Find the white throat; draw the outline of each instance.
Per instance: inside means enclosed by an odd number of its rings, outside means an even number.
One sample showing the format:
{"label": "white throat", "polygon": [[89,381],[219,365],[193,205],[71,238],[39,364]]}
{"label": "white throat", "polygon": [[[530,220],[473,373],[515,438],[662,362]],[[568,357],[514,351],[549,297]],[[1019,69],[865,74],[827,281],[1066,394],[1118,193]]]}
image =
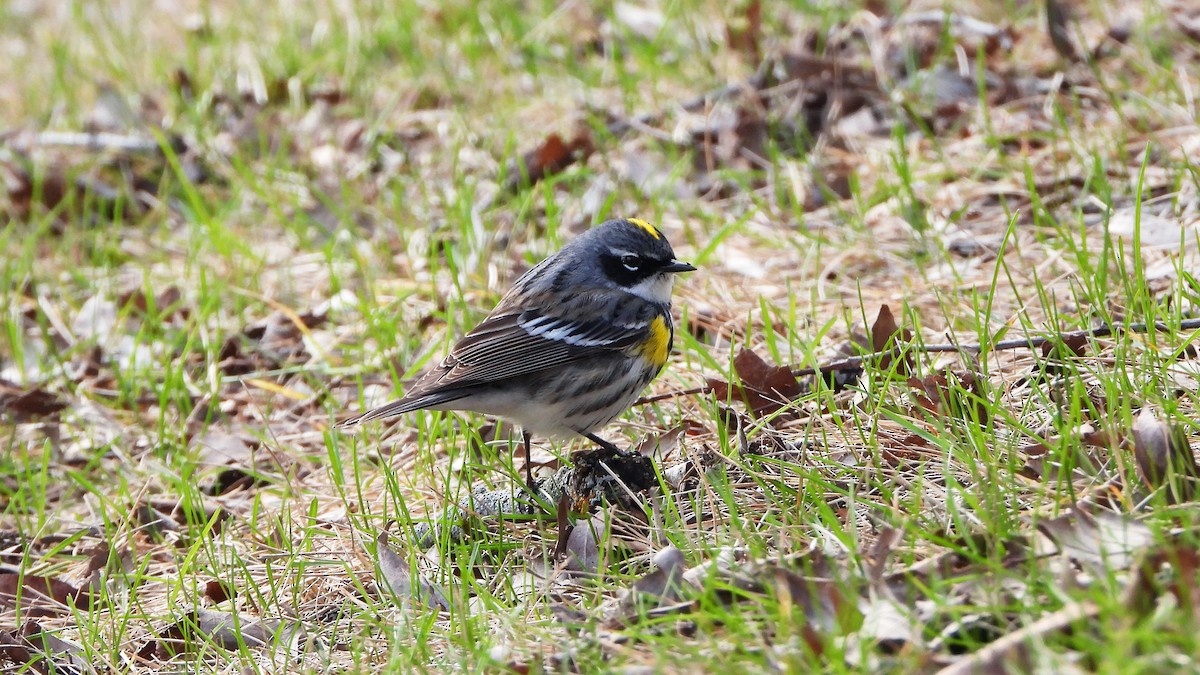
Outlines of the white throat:
{"label": "white throat", "polygon": [[673,281],[672,275],[665,273],[658,273],[632,286],[627,288],[628,291],[648,301],[663,304],[670,304]]}

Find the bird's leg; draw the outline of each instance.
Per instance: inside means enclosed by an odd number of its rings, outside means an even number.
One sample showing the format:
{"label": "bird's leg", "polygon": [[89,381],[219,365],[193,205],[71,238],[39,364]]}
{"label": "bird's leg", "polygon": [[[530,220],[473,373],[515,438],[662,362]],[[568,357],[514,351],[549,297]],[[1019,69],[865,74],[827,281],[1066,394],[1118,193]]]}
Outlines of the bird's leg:
{"label": "bird's leg", "polygon": [[530,492],[536,493],[535,484],[532,473],[532,466],[530,453],[531,451],[531,441],[532,435],[528,430],[522,429],[524,450],[525,465],[527,485]]}
{"label": "bird's leg", "polygon": [[602,448],[615,455],[627,455],[632,453],[622,449],[610,442],[590,432],[584,432],[581,435],[595,443]]}

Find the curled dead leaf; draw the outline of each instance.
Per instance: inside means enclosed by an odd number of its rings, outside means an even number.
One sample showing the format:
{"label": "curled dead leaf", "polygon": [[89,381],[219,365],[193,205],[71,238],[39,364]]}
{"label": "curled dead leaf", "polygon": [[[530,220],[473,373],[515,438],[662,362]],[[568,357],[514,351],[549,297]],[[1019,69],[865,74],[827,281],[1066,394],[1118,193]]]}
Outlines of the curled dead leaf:
{"label": "curled dead leaf", "polygon": [[907,383],[915,390],[914,398],[919,407],[938,417],[945,417],[973,421],[983,426],[989,421],[989,412],[979,379],[970,371],[948,371],[942,373],[930,375],[923,378],[909,377]]}
{"label": "curled dead leaf", "polygon": [[219,604],[228,600],[234,596],[234,590],[231,584],[220,580],[210,580],[206,582],[204,596],[213,602]]}
{"label": "curled dead leaf", "polygon": [[571,165],[588,157],[595,151],[595,143],[589,131],[581,128],[570,140],[564,140],[558,133],[552,133],[536,148],[509,162],[505,172],[505,177],[502,184],[504,192],[512,192],[524,185],[533,185],[546,177],[559,173]]}
{"label": "curled dead leaf", "polygon": [[1200,551],[1193,546],[1181,542],[1163,544],[1148,550],[1136,565],[1133,577],[1122,596],[1122,604],[1137,618],[1147,617],[1161,605],[1161,599],[1166,594],[1172,595],[1179,606],[1189,608],[1192,614],[1200,610],[1200,578],[1196,573],[1200,568]]}
{"label": "curled dead leaf", "polygon": [[65,610],[72,605],[86,610],[91,608],[91,597],[90,592],[54,578],[31,574],[11,573],[1,573],[0,578],[0,605],[12,608],[21,608],[25,612],[29,612],[31,606],[39,609],[38,613],[53,613],[60,609]]}
{"label": "curled dead leaf", "polygon": [[449,603],[441,589],[418,574],[414,579],[411,569],[405,558],[388,546],[388,534],[384,531],[376,539],[376,556],[383,582],[380,586],[389,589],[396,600],[401,603],[411,599],[431,609],[449,610]]}
{"label": "curled dead leaf", "polygon": [[19,672],[26,672],[47,673],[51,672],[47,667],[48,657],[26,640],[8,631],[0,631],[0,664],[8,663],[17,667]]}
{"label": "curled dead leaf", "polygon": [[1042,344],[1041,349],[1043,357],[1050,357],[1063,359],[1068,358],[1085,356],[1088,343],[1088,335],[1080,333],[1064,334],[1056,340],[1048,340]]}
{"label": "curled dead leaf", "polygon": [[760,0],[751,0],[746,3],[734,3],[739,10],[734,15],[727,18],[725,29],[725,36],[726,44],[732,51],[741,53],[752,63],[758,63],[761,59],[760,41],[762,30],[762,9]]}
{"label": "curled dead leaf", "polygon": [[609,520],[603,511],[588,519],[577,521],[572,527],[566,539],[561,556],[568,570],[579,572],[594,573],[598,571],[601,557],[599,542],[607,539]]}
{"label": "curled dead leaf", "polygon": [[1045,5],[1047,25],[1047,30],[1053,46],[1062,57],[1071,61],[1079,60],[1079,53],[1076,49],[1071,38],[1070,16],[1063,3],[1058,0],[1045,0]]}
{"label": "curled dead leaf", "polygon": [[661,434],[653,435],[648,435],[637,445],[636,453],[646,456],[657,456],[661,458],[667,457],[678,448],[680,438],[689,427],[689,423],[684,422]]}
{"label": "curled dead leaf", "polygon": [[258,619],[241,616],[233,613],[198,608],[185,612],[173,623],[161,631],[137,653],[143,658],[168,658],[175,654],[200,652],[205,645],[213,645],[228,651],[236,651],[242,647],[253,648],[263,647],[275,641],[290,642],[292,638],[305,633],[302,625],[275,619]]}
{"label": "curled dead leaf", "polygon": [[1154,534],[1148,526],[1132,518],[1107,511],[1101,511],[1094,515],[1084,510],[1075,510],[1059,517],[1043,520],[1037,523],[1037,529],[1058,545],[1063,554],[1085,565],[1101,569],[1106,573],[1129,569],[1136,556],[1154,542]]}
{"label": "curled dead leaf", "polygon": [[59,637],[52,631],[45,630],[38,622],[30,620],[21,627],[20,638],[43,654],[47,662],[53,666],[51,672],[60,673],[81,673],[94,672],[87,652],[82,645]]}
{"label": "curled dead leaf", "polygon": [[750,349],[743,349],[734,357],[734,369],[740,381],[740,386],[713,378],[708,379],[708,384],[714,396],[720,401],[741,400],[753,414],[758,417],[778,411],[803,394],[804,388],[789,367],[772,365]]}
{"label": "curled dead leaf", "polygon": [[7,415],[18,421],[23,421],[55,414],[67,408],[70,404],[66,399],[41,387],[26,388],[8,380],[0,379],[0,413]]}
{"label": "curled dead leaf", "polygon": [[682,551],[673,546],[668,546],[654,555],[656,569],[637,580],[621,596],[620,603],[613,613],[606,621],[610,626],[625,625],[636,621],[641,618],[659,613],[673,613],[686,610],[692,606],[691,602],[684,599],[684,591],[688,586],[684,579],[684,575],[687,570]]}
{"label": "curled dead leaf", "polygon": [[896,372],[905,375],[912,372],[913,366],[911,356],[906,349],[913,339],[913,333],[907,328],[901,329],[891,311],[889,305],[881,305],[875,321],[871,328],[871,346],[873,351],[877,353],[883,353],[879,361],[879,368],[885,371],[891,369],[894,362]]}
{"label": "curled dead leaf", "polygon": [[1145,407],[1140,411],[1133,424],[1134,455],[1138,469],[1143,481],[1152,489],[1165,488],[1166,496],[1170,503],[1190,502],[1195,496],[1196,479],[1200,477],[1200,471],[1186,436],[1181,429],[1172,427],[1169,423],[1159,420],[1151,408]]}

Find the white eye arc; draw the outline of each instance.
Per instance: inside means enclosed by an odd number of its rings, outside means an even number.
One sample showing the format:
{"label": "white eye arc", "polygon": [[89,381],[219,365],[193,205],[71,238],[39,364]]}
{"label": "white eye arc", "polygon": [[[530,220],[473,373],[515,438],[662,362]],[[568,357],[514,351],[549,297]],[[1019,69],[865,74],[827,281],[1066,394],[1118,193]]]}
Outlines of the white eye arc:
{"label": "white eye arc", "polygon": [[635,272],[639,270],[641,266],[641,262],[639,257],[634,255],[623,255],[621,258],[622,265],[631,272]]}

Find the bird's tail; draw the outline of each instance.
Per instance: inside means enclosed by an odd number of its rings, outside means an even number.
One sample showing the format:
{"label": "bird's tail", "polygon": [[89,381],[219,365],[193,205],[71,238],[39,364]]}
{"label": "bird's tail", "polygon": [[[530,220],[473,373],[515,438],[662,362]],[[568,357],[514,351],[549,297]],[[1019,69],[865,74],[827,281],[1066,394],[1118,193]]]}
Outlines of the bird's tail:
{"label": "bird's tail", "polygon": [[357,426],[371,421],[388,418],[417,410],[434,408],[467,396],[466,392],[456,391],[449,391],[412,398],[405,397],[370,410],[360,415],[341,421],[334,425],[334,429],[342,429]]}

